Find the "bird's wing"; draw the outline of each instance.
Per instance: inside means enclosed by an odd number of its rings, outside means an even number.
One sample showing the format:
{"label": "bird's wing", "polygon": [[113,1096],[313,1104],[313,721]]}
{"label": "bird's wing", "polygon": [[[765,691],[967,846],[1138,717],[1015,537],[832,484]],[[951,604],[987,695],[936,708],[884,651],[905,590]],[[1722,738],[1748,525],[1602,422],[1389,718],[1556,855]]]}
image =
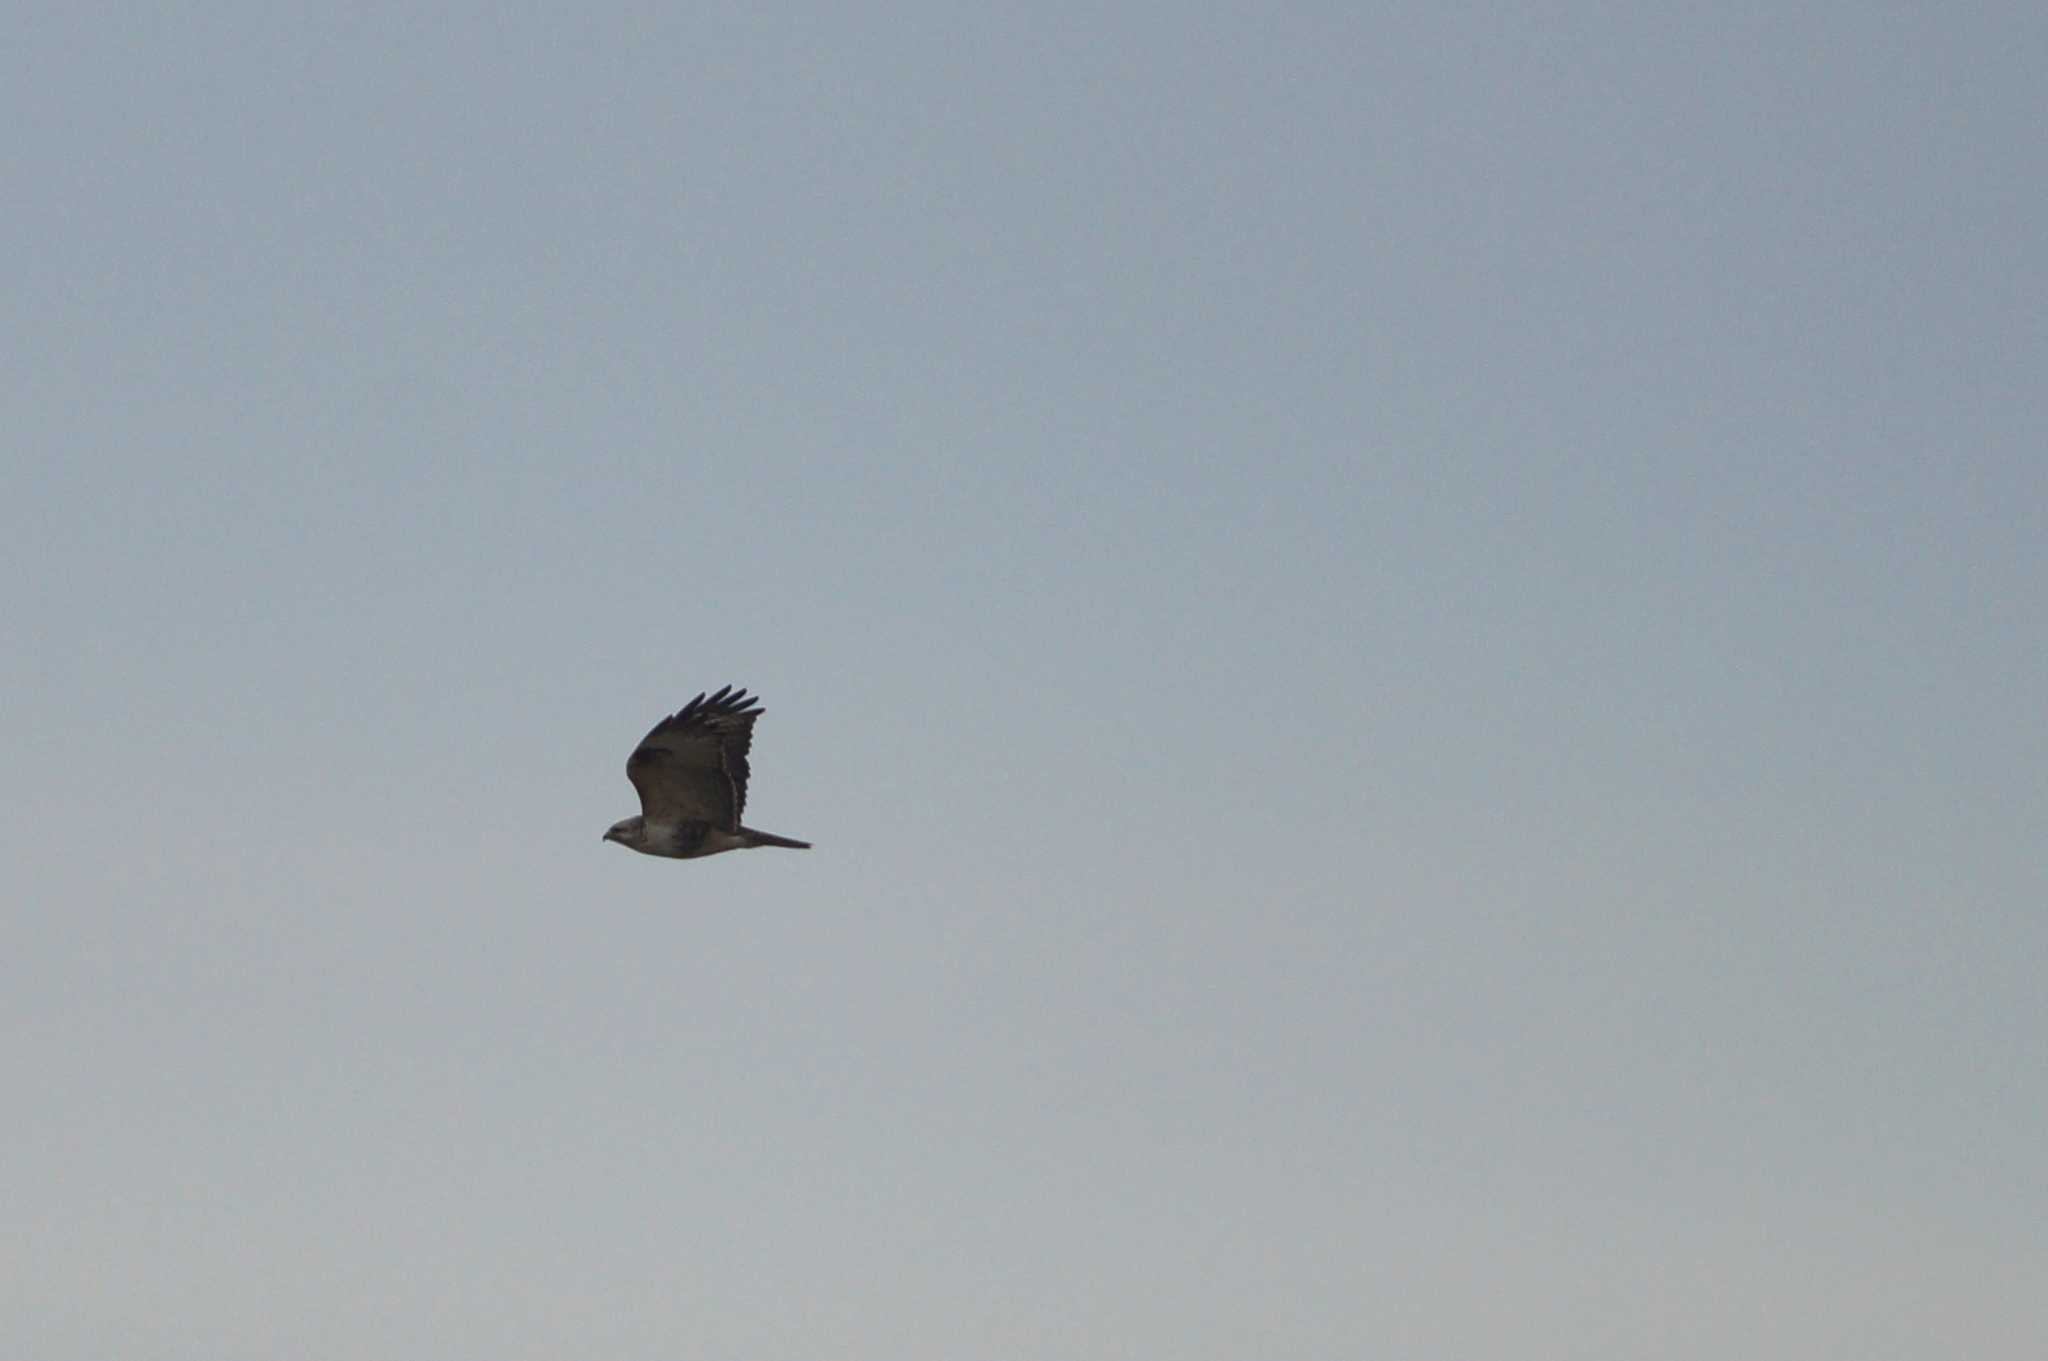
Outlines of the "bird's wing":
{"label": "bird's wing", "polygon": [[760,716],[757,700],[728,686],[709,696],[701,694],[674,714],[654,726],[628,759],[627,774],[640,796],[646,823],[667,825],[700,820],[727,831],[737,830],[744,809],[749,771],[748,756],[753,722]]}

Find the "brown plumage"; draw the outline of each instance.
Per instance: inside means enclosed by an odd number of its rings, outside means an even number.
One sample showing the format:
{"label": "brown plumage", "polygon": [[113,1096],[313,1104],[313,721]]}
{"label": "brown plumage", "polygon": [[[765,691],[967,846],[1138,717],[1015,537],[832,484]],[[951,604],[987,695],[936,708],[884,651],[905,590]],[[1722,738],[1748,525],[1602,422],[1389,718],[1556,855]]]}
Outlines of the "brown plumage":
{"label": "brown plumage", "polygon": [[710,695],[701,694],[652,728],[628,759],[627,775],[641,798],[642,814],[612,825],[603,838],[647,854],[672,858],[695,858],[728,850],[768,845],[807,850],[808,844],[742,826],[750,771],[748,758],[754,721],[764,713],[746,691],[727,686]]}

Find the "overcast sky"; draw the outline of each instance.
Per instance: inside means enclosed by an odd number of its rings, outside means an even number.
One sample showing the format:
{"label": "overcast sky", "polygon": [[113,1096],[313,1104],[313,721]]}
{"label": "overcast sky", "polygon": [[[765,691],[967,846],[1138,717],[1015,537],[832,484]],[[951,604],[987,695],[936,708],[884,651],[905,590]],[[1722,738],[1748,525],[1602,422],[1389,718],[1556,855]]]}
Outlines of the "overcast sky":
{"label": "overcast sky", "polygon": [[[12,16],[0,70],[3,137],[0,799],[0,1352],[29,1361],[1317,1358],[2025,1358],[2048,1354],[2048,546],[2048,19],[2036,4],[280,5],[34,5]],[[727,681],[762,694],[749,822],[817,847],[662,862],[599,841],[635,804],[622,762],[659,716]]]}

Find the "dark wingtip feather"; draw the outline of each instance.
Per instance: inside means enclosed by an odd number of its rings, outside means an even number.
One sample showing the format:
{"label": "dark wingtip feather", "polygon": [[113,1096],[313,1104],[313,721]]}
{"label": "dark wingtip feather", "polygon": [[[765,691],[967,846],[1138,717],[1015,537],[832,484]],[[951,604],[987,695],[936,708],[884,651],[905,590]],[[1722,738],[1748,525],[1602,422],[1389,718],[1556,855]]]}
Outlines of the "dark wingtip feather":
{"label": "dark wingtip feather", "polygon": [[744,688],[736,689],[729,684],[710,694],[702,692],[657,726],[659,731],[710,715],[758,717],[761,712],[758,698],[751,696]]}
{"label": "dark wingtip feather", "polygon": [[707,707],[725,714],[737,715],[745,713],[759,704],[758,699],[750,695],[745,688],[734,689],[728,685],[712,698]]}

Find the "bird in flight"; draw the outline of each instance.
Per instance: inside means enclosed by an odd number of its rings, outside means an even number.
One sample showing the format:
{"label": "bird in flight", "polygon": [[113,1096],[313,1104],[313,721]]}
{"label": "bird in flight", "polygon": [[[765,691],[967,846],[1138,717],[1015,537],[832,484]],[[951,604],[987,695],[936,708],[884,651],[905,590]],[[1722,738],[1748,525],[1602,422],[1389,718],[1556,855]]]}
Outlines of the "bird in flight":
{"label": "bird in flight", "polygon": [[670,858],[696,858],[730,850],[766,846],[808,850],[810,844],[742,826],[750,770],[748,760],[753,724],[763,712],[745,690],[727,686],[708,696],[701,693],[676,713],[656,724],[632,753],[625,771],[641,799],[642,813],[611,825],[602,838],[645,854]]}

